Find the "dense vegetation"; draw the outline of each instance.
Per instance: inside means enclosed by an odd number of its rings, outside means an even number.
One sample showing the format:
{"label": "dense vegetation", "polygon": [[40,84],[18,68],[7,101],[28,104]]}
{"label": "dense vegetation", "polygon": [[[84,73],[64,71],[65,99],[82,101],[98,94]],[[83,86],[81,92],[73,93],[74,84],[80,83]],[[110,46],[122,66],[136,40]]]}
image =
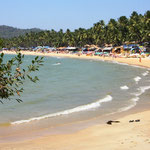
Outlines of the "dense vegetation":
{"label": "dense vegetation", "polygon": [[134,11],[128,19],[126,16],[122,16],[116,20],[111,18],[107,25],[103,20],[101,20],[94,24],[92,28],[87,29],[81,28],[77,29],[72,32],[68,29],[64,33],[62,29],[61,29],[57,33],[56,31],[52,29],[52,30],[43,31],[36,33],[34,32],[26,33],[26,35],[17,37],[7,40],[5,40],[5,46],[8,47],[19,47],[17,46],[25,47],[29,47],[41,45],[46,45],[54,47],[67,46],[83,46],[86,44],[95,44],[101,46],[103,46],[105,43],[110,44],[110,43],[114,45],[120,45],[127,41],[132,42],[132,41],[139,42],[145,42],[150,41],[150,11],[148,11],[143,15],[138,13]]}
{"label": "dense vegetation", "polygon": [[21,35],[25,35],[26,33],[33,32],[40,32],[41,30],[37,28],[27,29],[20,29],[8,26],[2,25],[0,27],[0,37],[3,38],[10,38],[17,37]]}

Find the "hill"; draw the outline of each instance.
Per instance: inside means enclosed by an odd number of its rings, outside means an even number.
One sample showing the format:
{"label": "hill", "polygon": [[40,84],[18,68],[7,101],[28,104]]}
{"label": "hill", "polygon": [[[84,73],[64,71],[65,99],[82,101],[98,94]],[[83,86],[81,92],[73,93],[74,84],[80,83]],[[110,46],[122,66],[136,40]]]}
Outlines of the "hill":
{"label": "hill", "polygon": [[4,25],[0,25],[0,37],[3,38],[8,38],[17,37],[21,35],[25,35],[26,33],[33,32],[39,32],[43,30],[37,28],[25,29],[14,28],[14,27]]}

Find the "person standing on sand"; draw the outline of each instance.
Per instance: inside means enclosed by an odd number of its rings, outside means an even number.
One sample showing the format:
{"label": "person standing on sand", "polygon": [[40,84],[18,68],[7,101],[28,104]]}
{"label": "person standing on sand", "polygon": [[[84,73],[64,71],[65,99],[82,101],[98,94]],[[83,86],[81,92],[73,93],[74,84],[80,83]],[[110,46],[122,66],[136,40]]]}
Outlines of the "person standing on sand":
{"label": "person standing on sand", "polygon": [[139,57],[139,61],[141,64],[141,57]]}

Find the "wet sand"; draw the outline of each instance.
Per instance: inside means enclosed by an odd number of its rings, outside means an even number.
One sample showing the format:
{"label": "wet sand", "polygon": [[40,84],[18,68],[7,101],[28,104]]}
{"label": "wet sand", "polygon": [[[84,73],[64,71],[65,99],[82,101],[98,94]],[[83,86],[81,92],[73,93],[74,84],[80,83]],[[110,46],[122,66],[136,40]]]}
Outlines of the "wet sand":
{"label": "wet sand", "polygon": [[[17,142],[17,141],[12,143],[0,144],[0,150],[54,150],[85,150],[100,150],[98,149],[107,150],[141,150],[141,149],[145,150],[149,150],[150,144],[150,111],[146,111],[144,112],[137,113],[135,114],[129,115],[120,119],[117,119],[121,122],[119,123],[114,123],[111,125],[106,124],[98,125],[93,126],[74,133],[66,134],[59,134],[41,137],[33,140],[28,140],[21,142]],[[136,120],[140,118],[140,122],[133,122],[129,123],[129,120]]]}

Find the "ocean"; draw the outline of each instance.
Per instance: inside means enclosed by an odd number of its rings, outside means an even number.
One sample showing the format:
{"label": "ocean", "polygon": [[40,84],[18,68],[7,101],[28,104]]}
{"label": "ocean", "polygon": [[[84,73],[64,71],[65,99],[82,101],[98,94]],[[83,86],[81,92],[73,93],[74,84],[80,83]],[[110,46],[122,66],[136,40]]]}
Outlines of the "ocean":
{"label": "ocean", "polygon": [[[140,105],[140,103],[145,105],[148,103],[150,95],[148,94],[150,90],[150,70],[146,68],[131,66],[126,64],[118,63],[114,61],[113,62],[97,60],[93,60],[75,59],[59,57],[44,57],[44,66],[42,66],[38,72],[34,72],[33,75],[37,75],[40,80],[36,83],[32,83],[27,79],[24,83],[24,91],[21,95],[22,103],[19,103],[15,100],[16,96],[9,100],[3,100],[4,104],[0,104],[0,129],[4,125],[8,125],[12,127],[32,126],[32,128],[40,126],[40,128],[52,127],[64,124],[87,120],[97,117],[101,117],[118,114],[122,112],[128,111]],[[35,56],[25,56],[24,61],[24,66],[28,65]],[[14,56],[12,55],[5,55],[5,60],[6,60]]]}

